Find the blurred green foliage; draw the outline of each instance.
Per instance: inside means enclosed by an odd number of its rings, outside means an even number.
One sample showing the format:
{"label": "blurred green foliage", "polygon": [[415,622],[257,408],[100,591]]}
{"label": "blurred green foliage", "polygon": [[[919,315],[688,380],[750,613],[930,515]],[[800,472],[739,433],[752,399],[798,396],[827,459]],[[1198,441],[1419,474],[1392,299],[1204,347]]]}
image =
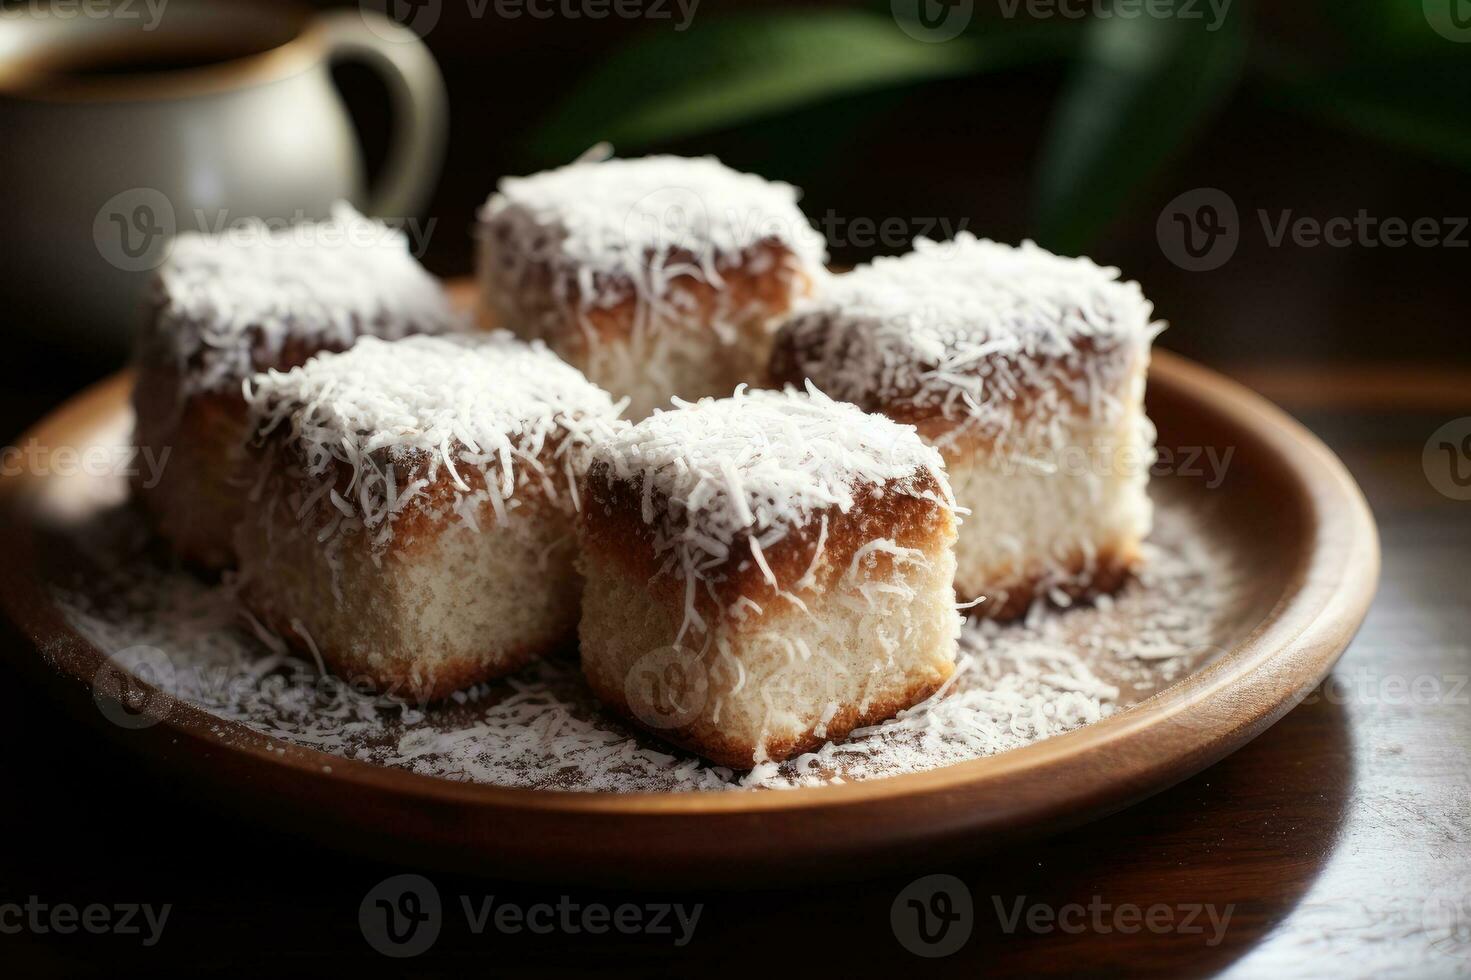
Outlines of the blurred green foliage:
{"label": "blurred green foliage", "polygon": [[[1133,195],[1199,134],[1230,98],[1258,96],[1423,154],[1471,167],[1471,0],[1293,0],[1279,5],[1235,0],[887,0],[858,7],[773,10],[702,19],[687,31],[645,34],[596,64],[530,139],[530,152],[537,166],[565,162],[599,139],[628,152],[717,130],[757,126],[768,117],[795,115],[829,104],[842,107],[841,118],[861,120],[864,100],[881,107],[886,92],[956,77],[1002,72],[1049,61],[1060,65],[1065,80],[1049,119],[1033,175],[1032,229],[1039,242],[1071,254],[1086,249]],[[964,29],[942,41],[931,28],[951,12],[965,16]],[[1464,15],[1467,44],[1446,35],[1460,24]],[[1263,28],[1257,7],[1271,8],[1272,20]]]}

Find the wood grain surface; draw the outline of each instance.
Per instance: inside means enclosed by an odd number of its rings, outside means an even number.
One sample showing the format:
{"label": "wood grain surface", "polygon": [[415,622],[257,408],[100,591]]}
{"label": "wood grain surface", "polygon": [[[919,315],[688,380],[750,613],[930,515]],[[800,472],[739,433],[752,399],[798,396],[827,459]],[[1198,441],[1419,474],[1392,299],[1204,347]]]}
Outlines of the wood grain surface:
{"label": "wood grain surface", "polygon": [[[800,947],[818,954],[824,972],[886,973],[922,969],[957,975],[1457,976],[1471,971],[1471,830],[1471,715],[1467,637],[1471,632],[1471,506],[1434,490],[1423,464],[1425,443],[1444,422],[1471,414],[1471,394],[1429,407],[1356,398],[1350,377],[1338,402],[1316,395],[1298,415],[1344,458],[1374,508],[1384,547],[1382,586],[1369,618],[1326,685],[1247,747],[1181,785],[1103,821],[988,858],[965,860],[943,850],[923,855],[905,872],[836,886],[732,892],[533,887],[429,871],[444,908],[444,925],[430,951],[411,961],[384,960],[365,940],[358,911],[370,890],[405,867],[348,858],[242,819],[138,768],[91,732],[58,725],[52,704],[10,677],[0,684],[4,776],[14,804],[0,811],[7,847],[0,858],[0,904],[35,897],[50,904],[172,903],[168,925],[155,946],[118,934],[0,933],[5,960],[37,973],[106,968],[264,971],[284,954],[298,970],[410,967],[415,973],[618,970],[677,974],[769,971],[775,954]],[[478,911],[487,897],[524,908],[699,903],[700,918],[687,945],[664,933],[475,931],[462,906]],[[898,938],[915,881],[931,873],[954,876],[972,897],[971,927],[958,951],[941,959],[919,959]],[[1292,410],[1294,386],[1263,377],[1266,393]],[[922,882],[923,908],[943,911]],[[1450,394],[1471,393],[1469,377]]]}
{"label": "wood grain surface", "polygon": [[[10,542],[11,563],[0,567],[0,608],[31,637],[39,655],[22,652],[20,663],[55,691],[57,706],[136,751],[140,763],[271,826],[298,827],[300,809],[312,814],[306,831],[324,843],[375,858],[403,854],[432,866],[528,880],[717,887],[855,877],[856,869],[901,870],[937,850],[970,856],[1082,823],[1156,793],[1228,754],[1275,722],[1322,679],[1361,622],[1378,580],[1377,536],[1360,492],[1334,457],[1305,430],[1256,395],[1199,366],[1162,352],[1150,366],[1147,408],[1170,471],[1159,488],[1192,514],[1201,546],[1227,550],[1231,566],[1251,568],[1252,582],[1198,665],[1142,702],[1080,729],[995,755],[901,775],[770,793],[575,793],[539,791],[428,777],[267,736],[151,690],[145,725],[100,710],[101,680],[121,684],[106,668],[108,653],[77,635],[50,601],[49,582],[85,581],[90,561],[75,539],[100,534],[91,515],[126,491],[103,474],[73,473],[45,461],[67,448],[81,456],[127,444],[132,375],[120,374],[77,395],[22,437],[43,448],[34,464],[0,482],[0,535]],[[1183,463],[1190,448],[1207,447],[1229,461],[1214,488]]]}

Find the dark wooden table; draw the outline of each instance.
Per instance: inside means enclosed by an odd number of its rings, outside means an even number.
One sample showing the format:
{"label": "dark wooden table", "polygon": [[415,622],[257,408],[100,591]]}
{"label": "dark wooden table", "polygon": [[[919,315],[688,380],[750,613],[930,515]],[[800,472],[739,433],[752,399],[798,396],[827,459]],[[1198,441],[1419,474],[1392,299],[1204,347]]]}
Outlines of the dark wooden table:
{"label": "dark wooden table", "polygon": [[[769,974],[792,955],[824,975],[886,975],[933,968],[962,975],[1459,976],[1471,971],[1471,505],[1437,492],[1421,460],[1426,441],[1443,422],[1471,414],[1471,375],[1410,367],[1237,369],[1234,373],[1300,416],[1339,452],[1367,492],[1383,536],[1384,568],[1379,600],[1328,684],[1244,750],[1165,794],[1073,833],[968,864],[938,852],[903,876],[812,888],[740,893],[629,893],[429,875],[444,904],[443,927],[431,949],[414,960],[388,960],[368,946],[358,910],[371,887],[407,869],[352,858],[258,829],[140,773],[125,751],[92,733],[60,724],[51,706],[14,678],[0,675],[0,784],[6,789],[0,822],[0,962],[24,975],[118,970],[343,974],[363,967],[429,973],[611,970]],[[676,902],[702,905],[690,942],[678,947],[674,934],[472,931],[461,900],[477,908],[492,895],[496,904],[574,906],[573,924],[589,907]],[[923,960],[905,946],[890,921],[896,899],[916,878],[953,875],[972,899],[971,923],[953,921],[940,942],[965,942],[949,957]],[[158,943],[145,947],[142,935],[11,931],[32,898],[48,907],[144,903],[172,905]],[[8,431],[19,430],[33,405],[6,404]],[[945,910],[926,882],[921,896],[933,912]],[[899,902],[900,922],[914,910]]]}

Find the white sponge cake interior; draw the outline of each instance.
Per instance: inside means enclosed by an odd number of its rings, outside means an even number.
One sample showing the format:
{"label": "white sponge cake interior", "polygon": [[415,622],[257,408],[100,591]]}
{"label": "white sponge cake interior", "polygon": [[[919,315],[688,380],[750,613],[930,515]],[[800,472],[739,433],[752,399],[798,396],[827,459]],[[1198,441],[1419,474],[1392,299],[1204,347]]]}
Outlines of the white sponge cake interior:
{"label": "white sponge cake interior", "polygon": [[958,505],[972,514],[960,532],[956,586],[962,600],[986,596],[982,609],[992,616],[1017,616],[1038,595],[1072,595],[1112,588],[1128,575],[1152,520],[1146,479],[1153,456],[1153,431],[1142,410],[1150,343],[1161,328],[1136,283],[1120,281],[1117,270],[1051,254],[1029,242],[1015,248],[963,234],[948,244],[919,240],[912,254],[878,261],[835,279],[824,296],[780,328],[769,374],[775,384],[810,381],[828,394],[916,425],[921,435],[944,453]]}
{"label": "white sponge cake interior", "polygon": [[478,274],[484,303],[498,322],[526,336],[540,338],[615,395],[630,397],[629,418],[642,418],[656,407],[670,408],[670,398],[723,395],[764,372],[776,321],[824,275],[825,245],[798,208],[796,188],[729,169],[713,158],[652,157],[585,161],[531,176],[503,179],[480,213]]}
{"label": "white sponge cake interior", "polygon": [[347,349],[361,335],[392,337],[461,329],[464,318],[453,311],[441,287],[416,261],[403,234],[339,202],[328,220],[279,227],[253,218],[213,234],[188,232],[176,237],[154,283],[153,317],[141,336],[137,353],[139,377],[134,396],[139,444],[158,453],[169,451],[169,462],[155,485],[138,487],[139,498],[160,533],[186,561],[214,569],[233,564],[232,533],[240,518],[243,489],[240,449],[247,436],[242,383],[259,370],[292,368],[319,352]]}
{"label": "white sponge cake interior", "polygon": [[646,729],[723,764],[744,768],[797,753],[910,706],[935,691],[952,672],[960,621],[953,602],[955,514],[940,457],[909,428],[811,392],[746,392],[658,413],[597,447],[584,484],[585,507],[579,522],[587,584],[580,632],[584,672],[599,699]]}
{"label": "white sponge cake interior", "polygon": [[568,640],[574,628],[579,582],[573,567],[573,517],[579,505],[578,484],[594,442],[617,431],[617,404],[544,348],[500,333],[486,336],[416,337],[390,343],[368,337],[346,353],[319,356],[291,372],[260,375],[248,391],[252,430],[257,434],[258,480],[239,534],[242,600],[260,621],[342,672],[417,698],[431,698],[506,672]]}

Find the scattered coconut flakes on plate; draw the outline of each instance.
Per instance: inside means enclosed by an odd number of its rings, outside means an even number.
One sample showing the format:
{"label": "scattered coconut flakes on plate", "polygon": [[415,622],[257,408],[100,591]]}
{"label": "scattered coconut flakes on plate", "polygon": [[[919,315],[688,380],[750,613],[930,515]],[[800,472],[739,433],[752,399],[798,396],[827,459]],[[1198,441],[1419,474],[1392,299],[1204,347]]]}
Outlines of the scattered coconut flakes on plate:
{"label": "scattered coconut flakes on plate", "polygon": [[[321,676],[313,663],[266,646],[240,617],[228,589],[161,567],[151,557],[131,511],[107,511],[105,534],[94,523],[77,534],[98,567],[70,587],[56,589],[57,600],[74,629],[120,664],[212,715],[272,739],[346,758],[452,780],[516,787],[605,792],[699,791],[783,788],[850,782],[932,769],[1003,752],[1079,728],[1124,709],[1188,673],[1232,641],[1241,610],[1252,600],[1251,578],[1236,566],[1224,538],[1210,531],[1197,501],[1157,491],[1158,518],[1143,576],[1111,599],[1058,611],[1041,606],[1023,623],[970,622],[963,633],[960,667],[938,694],[891,720],[784,763],[763,765],[746,774],[719,767],[635,732],[602,712],[588,692],[574,660],[553,658],[537,662],[503,681],[471,688],[427,708]],[[239,737],[221,724],[221,739]]]}

